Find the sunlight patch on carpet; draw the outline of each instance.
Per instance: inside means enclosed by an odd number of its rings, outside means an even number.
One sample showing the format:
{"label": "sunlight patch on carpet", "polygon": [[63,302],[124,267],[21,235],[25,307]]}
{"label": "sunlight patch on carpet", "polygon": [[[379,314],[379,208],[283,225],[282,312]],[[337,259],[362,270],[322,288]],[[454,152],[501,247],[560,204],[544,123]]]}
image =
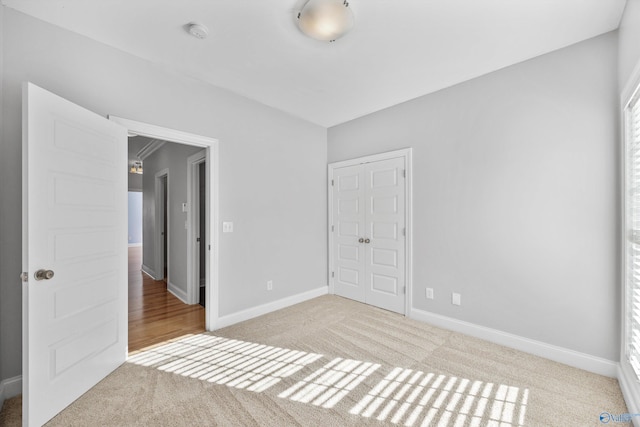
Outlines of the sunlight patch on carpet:
{"label": "sunlight patch on carpet", "polygon": [[377,364],[348,359],[336,358],[280,394],[280,398],[288,398],[293,401],[305,403],[311,403],[316,406],[321,406],[325,408],[332,408],[344,397],[376,370],[381,366]]}
{"label": "sunlight patch on carpet", "polygon": [[350,410],[351,414],[407,426],[487,426],[518,427],[523,426],[528,398],[528,389],[470,380],[408,369],[395,368]]}
{"label": "sunlight patch on carpet", "polygon": [[[329,409],[333,409],[368,378],[382,368],[380,364],[336,357],[315,370],[310,365],[322,359],[323,355],[210,335],[201,334],[187,336],[132,354],[127,362],[204,381],[259,393],[269,389],[307,367],[307,373],[300,379],[292,378],[295,383],[279,393],[279,398]],[[352,415],[408,427],[438,426],[442,427],[483,426],[520,427],[524,425],[530,390],[503,384],[498,384],[393,366],[389,372],[363,395],[363,388],[357,394],[359,401],[348,411]]]}
{"label": "sunlight patch on carpet", "polygon": [[261,392],[280,382],[282,378],[289,377],[304,367],[320,359],[322,355],[286,349],[260,344],[202,334],[203,335],[193,335],[137,353],[129,358],[128,362],[139,365],[153,367],[159,370],[218,384],[257,392]]}

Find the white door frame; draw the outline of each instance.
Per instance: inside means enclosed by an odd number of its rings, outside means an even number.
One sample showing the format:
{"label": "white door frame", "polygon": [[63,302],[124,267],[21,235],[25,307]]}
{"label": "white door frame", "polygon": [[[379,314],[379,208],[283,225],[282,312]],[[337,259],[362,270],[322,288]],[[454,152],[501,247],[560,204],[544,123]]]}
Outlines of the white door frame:
{"label": "white door frame", "polygon": [[206,260],[206,280],[205,287],[206,291],[205,326],[208,331],[215,330],[219,317],[219,305],[218,301],[219,289],[219,234],[216,226],[219,222],[219,207],[218,200],[219,190],[218,186],[219,156],[218,139],[202,136],[132,120],[109,115],[109,119],[124,126],[133,134],[145,137],[194,146],[202,147],[206,150],[207,174],[206,178],[207,192],[207,204],[206,233],[205,237],[209,250]]}
{"label": "white door frame", "polygon": [[[189,230],[187,234],[187,299],[190,304],[198,304],[200,292],[200,257],[195,255],[200,254],[196,248],[201,243],[197,241],[199,230],[199,210],[196,205],[196,201],[200,203],[205,203],[205,218],[209,216],[207,210],[209,205],[206,200],[206,195],[204,201],[200,200],[199,189],[200,191],[199,174],[199,165],[204,162],[205,164],[205,183],[206,181],[206,174],[210,172],[206,160],[206,150],[203,150],[187,158],[187,201],[188,213],[187,218]],[[206,286],[205,288],[205,305],[206,303]]]}
{"label": "white door frame", "polygon": [[406,229],[405,244],[405,284],[406,288],[405,299],[405,310],[404,315],[409,316],[412,305],[412,148],[408,148],[382,153],[331,163],[328,165],[328,268],[329,290],[329,294],[335,294],[333,235],[333,178],[335,169],[350,166],[397,158],[403,158],[404,160],[406,175],[405,186],[405,225]]}
{"label": "white door frame", "polygon": [[[167,287],[170,282],[169,267],[169,262],[165,266],[165,251],[163,242],[166,238],[166,249],[169,253],[170,247],[170,212],[168,207],[170,206],[169,173],[169,169],[165,168],[157,172],[154,177],[154,198],[155,202],[154,241],[154,252],[156,257],[154,265],[155,275],[154,280],[164,280],[165,276],[164,271],[166,267]],[[167,231],[163,239],[163,234],[165,227]],[[163,192],[163,187],[167,188]],[[169,260],[168,253],[166,258]]]}

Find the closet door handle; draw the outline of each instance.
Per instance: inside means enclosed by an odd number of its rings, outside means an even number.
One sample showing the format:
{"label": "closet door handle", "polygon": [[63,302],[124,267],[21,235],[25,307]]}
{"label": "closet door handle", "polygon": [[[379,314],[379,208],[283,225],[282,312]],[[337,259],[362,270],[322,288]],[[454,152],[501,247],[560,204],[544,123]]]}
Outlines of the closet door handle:
{"label": "closet door handle", "polygon": [[364,239],[363,238],[359,238],[358,242],[361,243],[365,242],[364,241]]}
{"label": "closet door handle", "polygon": [[369,242],[370,244],[370,239],[368,238],[367,237],[364,241],[364,243],[368,244]]}

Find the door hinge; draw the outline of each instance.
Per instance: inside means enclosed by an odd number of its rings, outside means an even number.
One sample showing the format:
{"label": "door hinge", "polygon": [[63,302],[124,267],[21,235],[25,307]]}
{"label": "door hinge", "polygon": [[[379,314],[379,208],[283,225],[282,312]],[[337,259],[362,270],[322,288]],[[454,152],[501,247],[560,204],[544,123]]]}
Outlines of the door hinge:
{"label": "door hinge", "polygon": [[211,245],[208,245],[208,250],[211,250]]}
{"label": "door hinge", "polygon": [[334,276],[335,278],[335,275],[333,271],[331,274],[332,279]]}
{"label": "door hinge", "polygon": [[331,182],[331,186],[334,186],[334,181],[332,178]]}
{"label": "door hinge", "polygon": [[331,230],[333,233],[334,229],[334,225],[331,226]]}
{"label": "door hinge", "polygon": [[406,228],[403,228],[403,236],[406,236]]}
{"label": "door hinge", "polygon": [[403,294],[406,294],[406,286],[403,286],[402,291]]}
{"label": "door hinge", "polygon": [[406,177],[406,169],[403,169],[402,173],[403,177],[407,178]]}
{"label": "door hinge", "polygon": [[20,275],[20,277],[21,281],[25,283],[28,282],[28,273],[26,272],[22,272]]}

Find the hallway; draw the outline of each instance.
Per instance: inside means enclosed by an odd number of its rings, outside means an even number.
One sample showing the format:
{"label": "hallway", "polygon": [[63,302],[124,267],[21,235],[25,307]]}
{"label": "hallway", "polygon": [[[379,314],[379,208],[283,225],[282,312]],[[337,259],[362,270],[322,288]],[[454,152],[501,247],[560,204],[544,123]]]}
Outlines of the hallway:
{"label": "hallway", "polygon": [[142,255],[142,247],[128,247],[128,333],[129,353],[187,334],[205,332],[205,310],[200,304],[190,305],[185,304],[169,292],[164,281],[156,281],[141,271]]}

